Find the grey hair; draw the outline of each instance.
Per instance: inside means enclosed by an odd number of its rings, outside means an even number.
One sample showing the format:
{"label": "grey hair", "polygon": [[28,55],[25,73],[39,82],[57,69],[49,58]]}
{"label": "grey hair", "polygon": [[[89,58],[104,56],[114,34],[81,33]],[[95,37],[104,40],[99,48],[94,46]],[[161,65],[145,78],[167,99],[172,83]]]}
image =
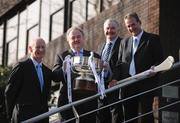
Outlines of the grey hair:
{"label": "grey hair", "polygon": [[75,30],[79,30],[77,31],[81,32],[81,33],[84,37],[84,33],[83,30],[79,27],[72,27],[68,29],[66,33],[66,37],[68,40],[69,34],[69,33]]}
{"label": "grey hair", "polygon": [[104,23],[104,28],[107,23],[112,23],[112,22],[116,24],[117,27],[119,27],[119,24],[117,20],[111,18],[107,18],[109,19],[106,19]]}

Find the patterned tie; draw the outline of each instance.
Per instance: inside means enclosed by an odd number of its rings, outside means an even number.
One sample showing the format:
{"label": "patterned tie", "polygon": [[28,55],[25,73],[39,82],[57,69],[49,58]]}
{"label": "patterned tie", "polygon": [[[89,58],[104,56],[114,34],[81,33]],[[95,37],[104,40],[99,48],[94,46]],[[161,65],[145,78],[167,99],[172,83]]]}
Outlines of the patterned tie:
{"label": "patterned tie", "polygon": [[132,59],[129,70],[129,74],[132,76],[136,74],[135,62],[134,61],[134,56],[138,46],[138,41],[135,37],[135,40],[133,42],[133,46]]}
{"label": "patterned tie", "polygon": [[112,45],[112,43],[108,43],[107,46],[107,47],[104,52],[104,55],[103,60],[106,62],[108,62],[108,60],[110,53]]}
{"label": "patterned tie", "polygon": [[44,82],[42,70],[42,66],[39,64],[35,66],[37,67],[36,68],[39,80],[40,81],[41,91],[43,90]]}

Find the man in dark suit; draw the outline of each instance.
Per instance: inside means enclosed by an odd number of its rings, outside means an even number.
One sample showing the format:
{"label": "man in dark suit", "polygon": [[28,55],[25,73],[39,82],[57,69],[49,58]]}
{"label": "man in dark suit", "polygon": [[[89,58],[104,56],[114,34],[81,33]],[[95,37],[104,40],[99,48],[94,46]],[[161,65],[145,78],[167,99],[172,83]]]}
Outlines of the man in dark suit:
{"label": "man in dark suit", "polygon": [[[27,59],[23,61],[18,62],[16,66],[13,69],[10,75],[10,78],[7,85],[5,92],[5,98],[7,113],[8,118],[10,122],[20,122],[31,118],[46,112],[48,111],[48,100],[50,92],[51,83],[52,75],[52,71],[42,63],[42,60],[45,54],[46,46],[45,41],[41,38],[36,38],[29,43],[28,49],[30,53],[30,58]],[[48,123],[50,118],[46,118],[38,122],[43,123]],[[40,68],[38,70],[37,68],[38,64]],[[38,75],[41,74],[40,76]]]}
{"label": "man in dark suit", "polygon": [[[163,57],[162,48],[160,43],[159,36],[157,35],[145,32],[141,27],[141,22],[137,14],[135,13],[130,13],[126,15],[124,19],[127,29],[131,35],[131,37],[125,38],[121,43],[119,50],[119,55],[117,63],[114,71],[113,80],[111,80],[115,83],[119,80],[129,77],[149,69],[153,66],[158,64],[162,62],[163,61]],[[138,116],[138,114],[139,104],[141,107],[141,112],[142,114],[147,112],[152,111],[152,106],[153,98],[155,95],[155,93],[149,93],[138,97],[134,98],[124,102],[125,110],[125,120],[128,120],[137,116]],[[157,86],[157,82],[155,77],[152,78],[144,80],[143,81],[136,84],[133,84],[123,88],[123,92],[124,98],[131,96]],[[153,118],[152,114],[151,114],[141,118],[142,122],[143,123],[153,123]],[[132,123],[138,123],[137,119],[132,121],[130,122]]]}
{"label": "man in dark suit", "polygon": [[[60,90],[60,95],[58,99],[58,106],[62,106],[68,104],[70,100],[68,100],[68,95],[67,88],[68,84],[66,76],[67,76],[64,71],[63,61],[65,60],[66,56],[70,55],[71,57],[76,56],[90,56],[90,51],[88,51],[83,48],[85,43],[84,34],[83,30],[81,28],[75,27],[71,27],[67,32],[67,40],[70,47],[70,49],[66,51],[61,54],[58,54],[56,57],[55,66],[54,64],[53,72],[57,77],[56,76],[56,81],[62,81],[62,86]],[[96,94],[94,92],[90,92],[82,91],[80,92],[73,90],[73,83],[78,75],[72,72],[71,73],[71,82],[72,86],[71,89],[72,97],[71,97],[73,102],[74,101],[85,98],[94,94]],[[76,108],[78,113],[81,114],[82,114],[97,108],[97,99],[96,99],[94,100],[93,100],[75,107]],[[80,117],[80,123],[95,123],[96,121],[96,113],[92,113],[92,114],[82,117]],[[68,110],[60,112],[62,119],[63,120],[67,120],[74,117],[73,111],[71,110],[72,109]],[[100,56],[96,54],[93,56],[100,59]],[[74,120],[70,122],[73,123],[75,123],[75,120]]]}
{"label": "man in dark suit", "polygon": [[[99,49],[100,49],[101,59],[103,60],[105,69],[106,69],[105,72],[104,81],[105,89],[112,86],[110,85],[114,83],[110,83],[112,75],[112,71],[114,71],[114,67],[118,59],[118,55],[119,47],[121,40],[122,39],[118,36],[119,26],[119,25],[117,21],[113,19],[107,19],[104,23],[104,34],[106,38],[106,41],[104,42],[103,43]],[[120,104],[118,104],[111,107],[109,107],[99,111],[97,117],[97,122],[102,123],[118,123],[122,121],[122,112]],[[119,90],[116,91],[109,94],[103,99],[99,99],[98,105],[101,107],[119,100]],[[111,45],[110,48],[108,47],[109,43]],[[109,48],[109,52],[108,50]],[[108,51],[108,55],[107,53]]]}

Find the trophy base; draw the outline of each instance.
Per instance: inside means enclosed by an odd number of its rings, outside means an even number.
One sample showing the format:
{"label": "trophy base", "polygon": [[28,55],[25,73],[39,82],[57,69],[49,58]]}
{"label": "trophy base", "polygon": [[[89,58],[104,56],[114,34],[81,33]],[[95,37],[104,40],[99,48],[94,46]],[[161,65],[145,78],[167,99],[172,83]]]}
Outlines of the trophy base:
{"label": "trophy base", "polygon": [[74,91],[78,91],[83,93],[86,92],[91,92],[89,93],[93,92],[96,93],[97,91],[97,86],[95,82],[93,81],[91,81],[83,79],[75,79],[74,83],[73,84],[73,89]]}

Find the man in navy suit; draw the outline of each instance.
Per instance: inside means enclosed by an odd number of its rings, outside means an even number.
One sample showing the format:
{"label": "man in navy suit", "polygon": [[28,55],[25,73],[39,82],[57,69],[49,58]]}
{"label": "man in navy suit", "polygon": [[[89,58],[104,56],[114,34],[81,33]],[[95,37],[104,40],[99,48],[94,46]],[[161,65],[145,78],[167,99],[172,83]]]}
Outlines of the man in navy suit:
{"label": "man in navy suit", "polygon": [[[119,46],[120,46],[121,39],[118,35],[119,28],[119,23],[114,19],[108,18],[104,23],[104,34],[106,38],[106,41],[103,42],[98,49],[99,49],[99,53],[101,56],[102,61],[103,59],[105,71],[104,81],[105,89],[107,89],[111,87],[113,83],[111,83],[112,75],[112,71],[114,71],[114,68],[116,63],[118,59]],[[123,118],[122,115],[122,111],[120,106],[119,105],[121,104],[116,104],[118,105],[111,106],[99,111],[97,117],[97,122],[102,123],[119,123],[121,122]],[[119,90],[116,91],[109,94],[103,99],[99,99],[98,106],[101,107],[119,100]],[[111,46],[108,52],[108,56],[107,53],[109,43]]]}
{"label": "man in navy suit", "polygon": [[[130,13],[126,15],[124,19],[125,25],[131,36],[122,40],[120,46],[119,51],[119,55],[117,63],[113,73],[114,73],[112,82],[116,83],[117,81],[134,75],[149,69],[153,66],[158,64],[162,62],[163,60],[163,55],[162,48],[160,43],[159,36],[155,34],[145,32],[141,27],[141,22],[137,14],[135,13]],[[152,106],[153,98],[155,95],[155,93],[149,93],[138,97],[134,98],[123,103],[125,108],[125,120],[128,120],[137,116],[138,116],[138,114],[139,104],[141,107],[141,114],[146,113],[150,111],[152,111]],[[134,95],[157,86],[156,76],[152,78],[144,80],[143,81],[136,84],[133,84],[123,88],[123,92],[124,98]],[[153,123],[153,118],[152,114],[151,114],[141,118],[142,122],[143,123]],[[137,119],[130,122],[131,123],[137,123],[138,121]]]}
{"label": "man in navy suit", "polygon": [[[69,103],[68,96],[67,86],[68,86],[66,79],[67,79],[64,69],[63,62],[68,55],[72,57],[75,56],[90,56],[90,51],[88,51],[83,48],[86,42],[85,40],[84,33],[82,29],[78,27],[72,27],[67,31],[66,36],[67,34],[67,41],[70,47],[70,49],[63,52],[64,53],[58,54],[57,54],[53,70],[54,75],[56,75],[56,82],[61,81],[62,81],[62,87],[60,88],[60,92],[58,100],[58,106],[62,106],[67,104]],[[93,100],[75,107],[76,108],[78,113],[81,114],[82,114],[97,108],[97,99]],[[75,91],[74,92],[73,87],[71,87],[72,91],[71,89],[72,97],[71,95],[72,101],[74,101],[85,98],[94,94],[96,94],[94,92],[80,91],[82,92]],[[80,123],[95,123],[96,121],[96,113],[90,113],[92,114],[82,117],[80,117]],[[71,109],[69,110],[68,110],[60,112],[63,121],[64,120],[69,120],[69,119],[74,117],[73,111]],[[75,73],[71,72],[71,82],[72,86],[75,79],[78,75]],[[100,56],[98,54],[94,53],[94,57],[99,58],[100,60]],[[67,122],[70,123],[75,123],[75,120],[71,120],[73,121]]]}
{"label": "man in navy suit", "polygon": [[[30,57],[23,61],[18,62],[13,69],[10,75],[10,78],[7,85],[5,92],[5,97],[7,113],[8,118],[10,122],[20,122],[31,118],[46,112],[48,111],[48,100],[50,92],[51,83],[52,77],[52,71],[42,63],[42,60],[45,54],[46,49],[46,45],[44,40],[41,38],[36,38],[29,43],[28,49],[30,53]],[[49,118],[44,119],[38,122],[43,123],[47,123],[49,122]],[[38,72],[37,67],[38,64],[40,66],[39,71],[41,72]],[[38,74],[42,74],[39,78]]]}

